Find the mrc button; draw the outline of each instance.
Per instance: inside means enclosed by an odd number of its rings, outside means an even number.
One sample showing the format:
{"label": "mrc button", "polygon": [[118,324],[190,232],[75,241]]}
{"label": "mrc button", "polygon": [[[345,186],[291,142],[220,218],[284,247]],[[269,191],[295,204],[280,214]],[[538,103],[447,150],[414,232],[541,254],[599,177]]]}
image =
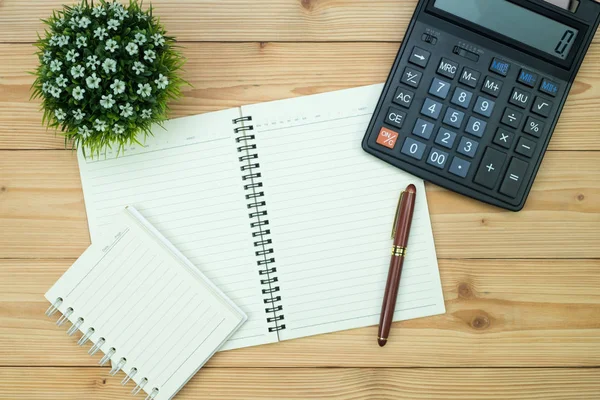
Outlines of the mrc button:
{"label": "mrc button", "polygon": [[508,62],[501,60],[495,57],[492,61],[489,70],[503,76],[507,76],[510,65]]}
{"label": "mrc button", "polygon": [[543,79],[540,86],[540,91],[554,97],[558,93],[559,87],[560,86],[556,83],[547,79]]}
{"label": "mrc button", "polygon": [[452,61],[445,58],[442,58],[438,68],[437,73],[446,77],[453,79],[455,76],[458,68],[458,64]]}

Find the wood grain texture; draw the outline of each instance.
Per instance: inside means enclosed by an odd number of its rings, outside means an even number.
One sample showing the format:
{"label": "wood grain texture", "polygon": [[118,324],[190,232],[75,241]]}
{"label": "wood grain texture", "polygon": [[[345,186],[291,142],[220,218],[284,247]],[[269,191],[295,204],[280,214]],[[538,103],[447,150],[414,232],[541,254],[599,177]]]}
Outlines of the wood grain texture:
{"label": "wood grain texture", "polygon": [[[218,399],[223,400],[278,400],[333,399],[340,400],[365,399],[398,400],[561,400],[575,397],[582,400],[596,400],[600,391],[600,369],[427,369],[381,369],[202,369],[187,385],[175,399],[182,400]],[[107,368],[28,368],[12,369],[0,368],[0,399],[15,400],[23,399],[34,400],[57,398],[64,400],[128,400],[132,398],[130,391],[134,386],[131,382],[124,388],[119,383],[121,376],[109,377]]]}
{"label": "wood grain texture", "polygon": [[[600,237],[600,152],[552,152],[547,154],[524,210],[517,214],[483,204],[432,185],[428,185],[428,197],[438,257],[451,258],[595,258],[600,256],[598,241]],[[75,152],[56,151],[0,151],[0,239],[0,256],[6,258],[77,258],[90,243]]]}
{"label": "wood grain texture", "polygon": [[[324,92],[385,81],[400,43],[186,43],[184,52],[188,60],[184,76],[194,87],[185,89],[185,98],[173,106],[172,117],[179,117],[255,103]],[[9,45],[0,45],[0,145],[0,149],[64,149],[64,140],[47,131],[41,124],[41,114],[38,101],[29,101],[33,77],[25,71],[32,71],[37,64],[33,46],[27,44]],[[569,97],[550,145],[550,150],[600,150],[600,136],[597,131],[600,121],[600,114],[596,111],[600,106],[600,46],[593,46],[585,61]]]}
{"label": "wood grain texture", "polygon": [[[217,354],[206,366],[210,368],[231,367],[446,367],[590,366],[600,363],[600,260],[440,260],[440,267],[447,313],[440,316],[396,323],[388,345],[383,349],[376,347],[376,326],[226,352]],[[0,260],[0,366],[95,366],[101,356],[90,357],[85,350],[76,345],[79,335],[68,337],[64,326],[59,328],[43,314],[49,304],[42,296],[74,260]]]}

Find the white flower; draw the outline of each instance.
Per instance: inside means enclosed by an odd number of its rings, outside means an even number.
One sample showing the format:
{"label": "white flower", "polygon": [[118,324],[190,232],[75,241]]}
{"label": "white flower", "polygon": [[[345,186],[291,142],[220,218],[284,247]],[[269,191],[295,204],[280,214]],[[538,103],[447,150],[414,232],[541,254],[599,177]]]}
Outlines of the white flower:
{"label": "white flower", "polygon": [[120,24],[120,21],[116,19],[112,19],[108,21],[107,25],[109,30],[111,30],[111,29],[116,31]]}
{"label": "white flower", "polygon": [[119,47],[116,41],[112,39],[110,39],[106,42],[105,49],[106,50],[112,53]]}
{"label": "white flower", "polygon": [[76,5],[78,6],[73,7],[72,12],[73,15],[77,16],[81,15],[82,11],[82,9],[81,5]]}
{"label": "white flower", "polygon": [[133,115],[133,109],[129,102],[124,105],[120,105],[119,108],[121,109],[121,113],[120,114],[122,117],[127,118]]}
{"label": "white flower", "polygon": [[77,66],[73,66],[70,71],[72,76],[77,79],[84,76],[85,68],[81,65],[75,65]]}
{"label": "white flower", "polygon": [[124,133],[125,129],[121,125],[117,124],[116,123],[113,127],[113,131],[114,133],[119,135]]}
{"label": "white flower", "polygon": [[138,87],[137,94],[141,95],[143,97],[149,97],[151,94],[151,86],[148,84],[138,84]]}
{"label": "white flower", "polygon": [[117,16],[121,21],[125,19],[128,15],[128,11],[126,10],[122,7],[121,7],[115,10],[115,16]]}
{"label": "white flower", "polygon": [[91,69],[91,70],[95,71],[98,65],[100,65],[100,61],[99,61],[97,56],[95,55],[91,56],[88,56],[87,59],[86,67]]}
{"label": "white flower", "polygon": [[50,68],[52,72],[59,72],[63,64],[60,60],[52,60],[50,64]]}
{"label": "white flower", "polygon": [[59,47],[62,47],[68,45],[69,41],[70,38],[68,36],[64,35],[63,35],[58,38],[58,43],[57,43]]}
{"label": "white flower", "polygon": [[79,18],[77,16],[73,16],[69,22],[71,29],[76,29],[79,24]]}
{"label": "white flower", "polygon": [[120,79],[115,79],[113,83],[110,86],[110,87],[113,91],[115,95],[118,95],[125,92],[125,87],[126,89],[125,82],[118,80]]}
{"label": "white flower", "polygon": [[154,41],[155,46],[158,47],[164,45],[165,41],[165,40],[161,34],[157,33],[151,36],[151,37]]}
{"label": "white flower", "polygon": [[85,29],[91,24],[91,20],[90,19],[86,17],[81,17],[79,21],[79,27]]}
{"label": "white flower", "polygon": [[138,61],[136,61],[133,66],[132,68],[136,73],[136,75],[138,75],[142,74],[145,70],[144,64]]}
{"label": "white flower", "polygon": [[60,18],[55,21],[55,26],[60,28],[61,27],[63,26],[65,22],[65,18],[63,17]]}
{"label": "white flower", "polygon": [[48,82],[44,82],[42,86],[42,91],[43,93],[47,93],[51,90],[49,89],[53,86]]}
{"label": "white flower", "polygon": [[78,132],[82,137],[83,139],[87,139],[90,135],[91,132],[87,126],[82,126],[78,128]]}
{"label": "white flower", "polygon": [[106,37],[108,37],[108,34],[106,29],[102,27],[99,27],[94,30],[94,37],[100,39],[98,40],[102,40]]}
{"label": "white flower", "polygon": [[100,5],[100,6],[95,7],[92,11],[92,15],[97,18],[98,18],[101,16],[106,16],[106,12],[103,6]]}
{"label": "white flower", "polygon": [[149,109],[145,109],[147,110],[142,110],[142,117],[143,119],[147,119],[151,118],[152,114],[152,111]]}
{"label": "white flower", "polygon": [[146,21],[148,18],[148,16],[142,12],[140,12],[137,16],[138,21],[142,21],[142,20]]}
{"label": "white flower", "polygon": [[124,9],[123,8],[122,4],[119,3],[115,1],[111,5],[110,3],[109,9],[114,12],[115,12],[120,9]]}
{"label": "white flower", "polygon": [[57,86],[64,88],[67,86],[68,81],[67,77],[66,79],[62,73],[61,75],[57,77],[55,81],[56,81]]}
{"label": "white flower", "polygon": [[103,132],[107,129],[107,125],[105,121],[98,119],[95,120],[94,129],[99,132]]}
{"label": "white flower", "polygon": [[61,109],[56,109],[54,113],[56,117],[59,121],[63,121],[65,119],[66,115],[66,113]]}
{"label": "white flower", "polygon": [[155,80],[155,84],[156,84],[158,89],[164,89],[168,86],[169,82],[168,78],[161,74],[159,74],[159,78]]}
{"label": "white flower", "polygon": [[49,40],[49,44],[50,46],[54,46],[58,45],[59,41],[59,36],[57,35],[53,35]]}
{"label": "white flower", "polygon": [[95,89],[99,88],[99,83],[100,85],[101,79],[95,74],[97,73],[93,73],[92,75],[87,78],[86,79],[86,83],[89,89]]}
{"label": "white flower", "polygon": [[62,91],[60,88],[52,86],[52,87],[49,88],[49,94],[56,98],[59,98]]}
{"label": "white flower", "polygon": [[126,47],[126,51],[132,56],[138,54],[138,49],[139,49],[137,44],[133,42],[130,42]]}
{"label": "white flower", "polygon": [[108,109],[113,107],[116,101],[114,100],[112,95],[110,94],[108,95],[103,95],[100,101],[100,105],[103,107]]}
{"label": "white flower", "polygon": [[74,111],[73,112],[74,118],[79,121],[80,121],[84,118],[86,114],[84,113],[80,110],[76,110]]}
{"label": "white flower", "polygon": [[83,36],[79,36],[76,41],[76,44],[78,48],[85,47],[87,47],[87,38]]}
{"label": "white flower", "polygon": [[77,87],[73,89],[72,94],[73,98],[78,101],[83,100],[85,92],[86,92],[85,89],[84,89],[79,86],[77,86]]}
{"label": "white flower", "polygon": [[52,60],[52,53],[49,51],[45,51],[42,56],[42,61],[45,63],[47,63]]}
{"label": "white flower", "polygon": [[117,71],[116,70],[117,64],[115,60],[108,58],[102,64],[105,73],[109,74],[112,70],[113,73]]}
{"label": "white flower", "polygon": [[156,56],[156,53],[152,50],[146,50],[144,53],[144,59],[149,62],[151,63],[155,60]]}
{"label": "white flower", "polygon": [[69,50],[66,55],[66,60],[70,62],[75,62],[77,58],[79,55],[80,54],[73,49],[71,50]]}
{"label": "white flower", "polygon": [[134,42],[138,44],[139,45],[143,45],[147,40],[145,34],[141,33],[136,33],[135,36]]}

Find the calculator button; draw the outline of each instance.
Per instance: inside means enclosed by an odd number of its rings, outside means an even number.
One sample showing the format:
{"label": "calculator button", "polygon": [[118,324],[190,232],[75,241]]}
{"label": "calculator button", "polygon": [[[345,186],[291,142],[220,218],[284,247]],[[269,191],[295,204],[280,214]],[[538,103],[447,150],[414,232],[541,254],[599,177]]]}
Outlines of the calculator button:
{"label": "calculator button", "polygon": [[442,99],[446,99],[448,95],[451,85],[449,82],[441,80],[437,78],[434,78],[430,87],[429,92],[432,95]]}
{"label": "calculator button", "polygon": [[470,158],[474,158],[476,154],[479,144],[478,142],[471,139],[465,138],[467,137],[462,137],[458,146],[457,151],[457,152]]}
{"label": "calculator button", "polygon": [[521,69],[517,81],[529,87],[534,88],[538,80],[538,75],[530,71],[523,69]]}
{"label": "calculator button", "polygon": [[413,134],[427,140],[429,140],[433,132],[434,126],[435,125],[431,123],[419,118],[416,122],[416,123],[413,129],[412,134]]}
{"label": "calculator button", "polygon": [[478,114],[482,115],[486,117],[490,117],[492,113],[495,106],[495,102],[480,96],[477,99],[475,106],[473,111]]}
{"label": "calculator button", "polygon": [[423,49],[416,46],[412,49],[412,53],[409,59],[409,62],[424,68],[427,66],[431,53]]}
{"label": "calculator button", "polygon": [[482,86],[481,90],[485,93],[490,95],[497,98],[501,91],[502,86],[502,82],[496,79],[487,76]]}
{"label": "calculator button", "polygon": [[465,67],[462,72],[459,81],[461,83],[472,88],[475,88],[478,84],[481,73],[475,70]]}
{"label": "calculator button", "polygon": [[521,108],[527,108],[528,105],[531,99],[531,94],[528,92],[523,91],[517,88],[514,88],[510,98],[509,101],[512,104],[517,106]]}
{"label": "calculator button", "polygon": [[516,153],[520,154],[529,158],[533,156],[535,150],[536,144],[536,143],[532,141],[522,137],[519,141],[515,150]]}
{"label": "calculator button", "polygon": [[474,179],[474,182],[489,189],[493,189],[495,186],[503,166],[506,160],[506,154],[497,150],[488,147],[485,153],[481,163]]}
{"label": "calculator button", "polygon": [[510,68],[510,64],[507,62],[497,58],[494,58],[491,63],[489,70],[493,72],[506,77]]}
{"label": "calculator button", "polygon": [[454,158],[450,166],[449,171],[450,173],[459,177],[464,178],[466,177],[470,168],[471,164],[470,162],[462,159],[458,157],[454,157]]}
{"label": "calculator button", "polygon": [[425,144],[419,141],[413,139],[409,137],[405,141],[403,146],[401,150],[401,153],[413,158],[417,160],[421,160],[424,154],[426,148]]}
{"label": "calculator button", "polygon": [[464,132],[466,132],[477,137],[483,137],[487,124],[486,122],[481,120],[474,117],[470,117],[466,127]]}
{"label": "calculator button", "polygon": [[396,92],[393,101],[394,103],[406,108],[410,107],[414,98],[415,93],[409,90],[399,87]]}
{"label": "calculator button", "polygon": [[385,122],[399,129],[401,129],[404,123],[404,121],[406,117],[406,113],[396,108],[392,107],[390,107],[388,111],[387,116]]}
{"label": "calculator button", "polygon": [[438,119],[441,112],[442,106],[442,104],[433,100],[429,98],[426,98],[426,99],[423,106],[421,110],[421,114],[437,120]]}
{"label": "calculator button", "polygon": [[384,127],[380,131],[378,136],[376,142],[377,143],[390,149],[393,149],[395,146],[399,135],[398,133]]}
{"label": "calculator button", "polygon": [[457,134],[443,127],[438,130],[438,133],[435,140],[435,143],[443,147],[450,149],[452,148],[456,139],[457,135]]}
{"label": "calculator button", "polygon": [[520,160],[516,158],[512,158],[505,177],[499,191],[503,194],[515,199],[525,177],[529,164],[527,162]]}
{"label": "calculator button", "polygon": [[402,76],[401,81],[403,83],[409,86],[416,88],[418,87],[421,80],[423,74],[420,72],[409,67],[406,67]]}
{"label": "calculator button", "polygon": [[507,149],[511,149],[515,136],[515,134],[506,130],[502,128],[498,128],[495,137],[494,135],[493,143],[497,144],[498,145]]}
{"label": "calculator button", "polygon": [[540,97],[536,97],[532,107],[532,112],[536,114],[540,115],[544,117],[548,117],[553,106],[553,104],[551,101],[544,99]]}
{"label": "calculator button", "polygon": [[501,123],[516,129],[517,128],[518,128],[521,122],[523,116],[521,113],[509,108],[506,108],[501,120]]}
{"label": "calculator button", "polygon": [[461,126],[465,116],[466,115],[462,112],[452,108],[448,108],[445,114],[443,121],[444,124],[451,126],[455,128],[460,129]]}
{"label": "calculator button", "polygon": [[528,118],[525,125],[523,129],[523,133],[524,132],[535,137],[540,137],[543,132],[544,128],[544,123],[538,120],[531,117],[528,117]]}
{"label": "calculator button", "polygon": [[430,152],[429,156],[427,160],[427,164],[431,165],[439,169],[444,169],[444,168],[449,156],[448,153],[445,152],[435,148],[432,148]]}
{"label": "calculator button", "polygon": [[439,66],[437,70],[437,73],[448,78],[453,79],[455,76],[459,66],[458,63],[456,63],[452,61],[445,58],[442,58],[440,62]]}
{"label": "calculator button", "polygon": [[453,96],[451,100],[451,103],[459,106],[463,108],[468,109],[473,95],[474,94],[470,92],[460,88],[456,88]]}
{"label": "calculator button", "polygon": [[559,85],[556,83],[547,79],[543,79],[540,86],[539,90],[542,92],[554,97],[557,95],[559,89]]}

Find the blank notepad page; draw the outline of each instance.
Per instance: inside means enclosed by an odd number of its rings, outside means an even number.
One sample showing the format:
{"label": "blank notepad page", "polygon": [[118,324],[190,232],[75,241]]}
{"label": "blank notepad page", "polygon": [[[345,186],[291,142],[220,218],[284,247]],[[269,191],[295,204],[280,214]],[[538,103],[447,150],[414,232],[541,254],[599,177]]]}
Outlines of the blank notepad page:
{"label": "blank notepad page", "polygon": [[390,261],[392,223],[400,192],[410,183],[416,184],[418,194],[406,260],[394,320],[402,320],[444,313],[444,303],[423,182],[365,153],[361,148],[361,141],[381,90],[381,85],[365,87],[275,102],[242,107],[243,115],[252,115],[263,180],[275,258],[282,294],[287,328],[280,332],[280,340],[377,324]]}
{"label": "blank notepad page", "polygon": [[165,123],[166,130],[156,127],[154,137],[148,138],[144,147],[133,146],[117,157],[113,152],[86,159],[79,153],[81,174],[89,223],[93,242],[97,239],[99,230],[111,222],[115,215],[126,205],[133,205],[159,231],[248,315],[248,321],[223,348],[228,349],[276,341],[278,335],[267,331],[261,283],[257,276],[257,268],[240,167],[232,120],[240,116],[238,108],[219,112],[172,120]]}

